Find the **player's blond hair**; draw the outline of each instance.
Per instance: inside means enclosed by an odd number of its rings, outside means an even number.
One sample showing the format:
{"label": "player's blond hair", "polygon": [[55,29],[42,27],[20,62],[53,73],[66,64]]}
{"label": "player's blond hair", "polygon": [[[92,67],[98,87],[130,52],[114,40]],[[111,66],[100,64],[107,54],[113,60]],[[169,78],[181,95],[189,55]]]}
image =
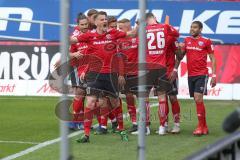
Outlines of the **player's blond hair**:
{"label": "player's blond hair", "polygon": [[118,23],[125,23],[130,22],[130,20],[126,18],[119,20]]}

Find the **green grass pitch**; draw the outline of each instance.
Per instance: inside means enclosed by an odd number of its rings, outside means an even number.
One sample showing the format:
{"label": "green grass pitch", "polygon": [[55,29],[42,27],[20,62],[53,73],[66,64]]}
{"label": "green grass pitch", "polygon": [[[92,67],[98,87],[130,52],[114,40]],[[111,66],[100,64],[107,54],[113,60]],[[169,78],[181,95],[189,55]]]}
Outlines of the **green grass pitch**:
{"label": "green grass pitch", "polygon": [[[0,99],[0,159],[7,156],[14,154],[40,143],[60,137],[59,136],[59,122],[55,114],[55,106],[58,100],[56,97],[10,97],[2,96]],[[224,118],[240,104],[240,101],[205,101],[207,113],[207,117],[210,133],[208,136],[196,137],[192,136],[192,132],[195,127],[197,122],[195,106],[193,100],[180,100],[181,110],[181,133],[177,135],[173,135],[169,134],[165,136],[160,136],[154,133],[159,124],[157,116],[157,107],[151,108],[151,119],[152,123],[151,128],[151,135],[146,137],[146,149],[147,159],[152,160],[165,160],[175,159],[173,160],[183,159],[187,156],[212,143],[225,135],[221,128]],[[115,134],[99,135],[94,135],[92,134],[90,138],[91,144],[79,144],[75,141],[80,135],[70,138],[71,153],[76,160],[90,160],[94,159],[103,160],[130,160],[137,159],[137,136],[129,135],[130,142],[122,142],[119,135]],[[18,160],[55,160],[59,159],[59,143],[55,143],[15,159]],[[126,128],[130,127],[129,117],[125,121]],[[171,125],[172,119],[170,115],[169,120]],[[156,103],[156,100],[152,100],[151,103]],[[124,111],[126,107],[124,103]]]}

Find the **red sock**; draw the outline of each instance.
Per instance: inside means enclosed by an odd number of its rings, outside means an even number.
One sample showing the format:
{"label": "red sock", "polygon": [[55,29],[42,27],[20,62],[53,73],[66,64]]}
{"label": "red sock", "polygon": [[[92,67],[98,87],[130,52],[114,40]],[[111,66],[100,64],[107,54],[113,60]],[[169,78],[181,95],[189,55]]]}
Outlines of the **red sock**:
{"label": "red sock", "polygon": [[121,130],[119,131],[124,130],[123,117],[122,104],[122,100],[120,99],[119,98],[120,104],[115,110],[115,116],[117,120],[118,126],[118,130]]}
{"label": "red sock", "polygon": [[150,104],[148,100],[146,102],[146,127],[149,127],[150,125]]}
{"label": "red sock", "polygon": [[126,96],[127,106],[130,117],[133,124],[137,124],[136,115],[136,110],[135,101],[133,96]]}
{"label": "red sock", "polygon": [[162,126],[164,126],[167,119],[166,112],[167,114],[167,111],[166,98],[164,100],[160,100],[159,102],[159,106],[158,113],[161,127]]}
{"label": "red sock", "polygon": [[174,122],[175,123],[179,123],[180,121],[180,107],[177,99],[176,101],[171,104],[172,106],[172,111]]}
{"label": "red sock", "polygon": [[109,112],[109,108],[107,107],[102,107],[100,108],[101,120],[101,127],[106,128],[107,128],[107,124]]}
{"label": "red sock", "polygon": [[94,113],[92,109],[86,107],[84,111],[84,131],[85,135],[89,136],[90,134],[91,127],[92,123],[93,115]]}
{"label": "red sock", "polygon": [[206,117],[204,116],[206,116],[204,103],[202,102],[196,102],[197,111],[198,121],[199,122],[199,126],[205,127],[206,125]]}
{"label": "red sock", "polygon": [[76,122],[83,122],[84,118],[84,98],[82,97],[78,99],[74,98],[73,103],[73,113],[74,111],[73,115],[74,113],[73,121]]}

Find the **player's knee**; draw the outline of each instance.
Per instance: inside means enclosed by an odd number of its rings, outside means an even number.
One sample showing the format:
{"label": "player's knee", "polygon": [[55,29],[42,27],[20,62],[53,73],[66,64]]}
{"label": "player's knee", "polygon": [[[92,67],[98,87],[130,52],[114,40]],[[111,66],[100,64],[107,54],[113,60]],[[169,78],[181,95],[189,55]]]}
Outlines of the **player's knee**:
{"label": "player's knee", "polygon": [[80,94],[76,94],[74,98],[74,99],[79,100],[82,98],[84,98],[84,96]]}
{"label": "player's knee", "polygon": [[165,92],[158,92],[158,100],[161,101],[165,101],[166,100],[166,96]]}
{"label": "player's knee", "polygon": [[159,98],[160,97],[165,97],[166,96],[166,92],[164,91],[159,91],[157,93]]}
{"label": "player's knee", "polygon": [[126,100],[128,101],[133,99],[134,98],[132,93],[127,93],[126,96]]}
{"label": "player's knee", "polygon": [[116,108],[117,107],[120,105],[120,99],[118,98],[110,98],[110,100],[112,107]]}
{"label": "player's knee", "polygon": [[200,103],[198,102],[203,102],[203,95],[199,94],[194,94],[194,98],[195,102]]}
{"label": "player's knee", "polygon": [[171,103],[173,103],[177,101],[177,97],[175,96],[169,96],[169,99]]}
{"label": "player's knee", "polygon": [[94,97],[87,97],[87,106],[85,107],[92,109],[94,108],[97,101],[98,100]]}
{"label": "player's knee", "polygon": [[77,98],[81,98],[85,96],[85,91],[83,89],[79,88],[78,87],[75,91],[75,97]]}
{"label": "player's knee", "polygon": [[106,98],[99,98],[98,105],[100,108],[104,107],[108,107],[108,99]]}
{"label": "player's knee", "polygon": [[132,93],[126,93],[126,98],[130,98],[134,95]]}
{"label": "player's knee", "polygon": [[149,97],[146,97],[145,100],[145,102],[149,102]]}

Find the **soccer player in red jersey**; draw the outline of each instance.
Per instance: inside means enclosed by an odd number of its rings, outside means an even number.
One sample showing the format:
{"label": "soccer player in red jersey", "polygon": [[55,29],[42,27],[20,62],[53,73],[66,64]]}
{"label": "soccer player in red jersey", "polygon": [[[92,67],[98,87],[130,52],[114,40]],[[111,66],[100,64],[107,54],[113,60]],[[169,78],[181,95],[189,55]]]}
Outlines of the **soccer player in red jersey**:
{"label": "soccer player in red jersey", "polygon": [[194,135],[204,135],[208,134],[208,129],[206,121],[206,113],[204,104],[203,99],[203,95],[206,95],[207,93],[208,69],[207,66],[207,56],[209,56],[212,63],[212,78],[210,83],[211,87],[215,87],[216,85],[216,62],[214,54],[214,52],[211,40],[202,36],[201,33],[203,26],[201,22],[199,21],[194,21],[193,23],[192,21],[190,32],[191,36],[190,37],[186,37],[184,41],[184,45],[182,44],[181,43],[183,54],[186,54],[188,71],[188,81],[190,97],[194,97],[195,102],[197,111],[198,123],[197,127],[193,132]]}
{"label": "soccer player in red jersey", "polygon": [[[78,59],[74,57],[75,58],[71,59],[71,64],[74,68],[73,72],[71,74],[71,78],[73,85],[74,87],[75,85],[75,96],[73,102],[73,111],[74,117],[73,121],[76,122],[80,122],[81,129],[82,127],[83,129],[84,111],[85,89],[84,84],[84,80],[83,78],[85,74],[87,66],[86,65],[78,66]],[[81,34],[86,33],[88,30],[88,24],[89,24],[88,20],[86,16],[82,14],[79,14],[78,16],[77,23],[78,21],[78,26],[75,27],[73,33],[72,32],[72,37],[76,37],[80,35]],[[70,57],[71,55],[71,54],[75,54],[79,52],[82,54],[86,54],[87,49],[88,47],[86,43],[78,43],[76,44],[72,44],[70,47]],[[77,69],[77,73],[76,75],[76,71]]]}
{"label": "soccer player in red jersey", "polygon": [[[122,107],[120,106],[117,107],[117,110],[116,107],[113,111],[111,108],[112,108],[110,105],[112,104],[108,103],[109,104],[110,111],[108,116],[111,121],[112,125],[112,131],[115,132],[118,127],[117,116],[118,114],[120,119],[122,114],[121,110],[122,112]],[[107,17],[108,23],[108,28],[111,29],[117,29],[117,19],[113,16],[109,16]],[[121,128],[123,128],[123,119],[122,121],[121,119],[119,120],[121,124],[119,125],[122,126]],[[120,113],[117,113],[117,111],[120,111]],[[120,104],[122,104],[121,102]]]}
{"label": "soccer player in red jersey", "polygon": [[[70,53],[69,58],[70,58],[71,70],[70,76],[73,89],[74,93],[74,97],[72,106],[73,108],[73,122],[69,122],[69,128],[72,130],[78,129],[82,129],[83,127],[83,121],[84,103],[85,93],[83,85],[84,85],[83,81],[79,77],[83,76],[86,69],[86,66],[78,66],[78,60],[86,51],[88,47],[85,43],[78,43],[76,44],[72,44],[69,49]],[[75,27],[71,37],[76,37],[80,34],[85,33],[88,31],[88,21],[87,17],[83,14],[79,12],[77,19],[77,24],[79,24]],[[60,60],[58,60],[55,65],[57,69],[60,65]]]}
{"label": "soccer player in red jersey", "polygon": [[[94,17],[97,13],[98,11],[95,9],[90,9],[89,11],[88,9],[87,16],[89,23],[89,30],[93,30],[97,28],[96,27],[94,20]],[[95,116],[96,115],[99,125],[100,128],[101,122],[100,108],[98,107],[96,107],[94,111]],[[85,79],[85,75],[83,73],[82,75],[82,79]]]}
{"label": "soccer player in red jersey", "polygon": [[169,98],[172,108],[173,119],[174,121],[174,125],[172,129],[168,129],[168,124],[166,123],[167,130],[172,133],[179,133],[180,131],[180,106],[177,97],[178,91],[178,87],[177,78],[172,80],[170,79],[173,72],[175,72],[177,77],[177,69],[179,64],[178,58],[177,60],[176,58],[176,52],[178,52],[178,42],[176,37],[169,36],[168,41],[169,45],[166,52],[167,53],[166,55],[167,77],[171,84],[171,88],[168,92],[167,90],[167,100],[166,104],[167,106],[166,115],[168,116],[169,111],[168,102],[168,98]]}
{"label": "soccer player in red jersey", "polygon": [[[112,125],[112,132],[120,131],[124,129],[123,121],[122,104],[120,97],[119,98],[120,102],[120,106],[116,107],[114,107],[114,109],[108,99],[108,103],[109,113],[107,115],[111,121]],[[108,24],[108,28],[111,29],[117,29],[117,19],[113,16],[108,16],[107,18]],[[101,120],[100,125],[101,127],[102,125],[105,129],[107,124],[106,123],[105,116],[101,116]],[[98,127],[95,133],[96,134],[104,134],[104,133],[100,126],[99,129]]]}
{"label": "soccer player in red jersey", "polygon": [[[118,40],[118,51],[124,55],[125,69],[125,75],[126,83],[123,89],[123,93],[126,95],[126,99],[128,111],[132,122],[132,126],[128,131],[131,133],[137,131],[138,127],[137,125],[136,108],[135,100],[134,95],[137,92],[138,78],[137,74],[138,70],[138,38],[136,37],[126,37]],[[118,28],[123,31],[127,32],[132,30],[130,20],[126,19],[121,19],[123,20],[118,21]]]}
{"label": "soccer player in red jersey", "polygon": [[[156,88],[158,96],[159,105],[158,112],[160,124],[158,132],[159,135],[165,135],[166,133],[166,129],[165,124],[167,120],[166,109],[167,111],[166,100],[166,91],[168,91],[171,86],[168,80],[166,75],[167,71],[166,55],[167,55],[166,51],[168,46],[169,45],[167,41],[169,36],[178,37],[179,35],[178,31],[169,25],[165,24],[161,24],[157,22],[156,17],[151,13],[147,13],[146,18],[147,24],[146,28],[147,46],[147,52],[146,56],[147,68],[148,72],[146,76],[147,78],[147,84],[149,87],[149,92],[153,85]],[[147,114],[149,114],[150,107],[149,106],[149,101],[146,101],[146,108]],[[150,123],[148,123],[147,126],[146,130],[146,134],[150,134],[150,130],[149,127]],[[147,119],[147,121],[149,121],[150,122],[151,121]],[[148,115],[146,116],[149,117]]]}
{"label": "soccer player in red jersey", "polygon": [[108,27],[113,29],[117,29],[117,19],[113,16],[108,16]]}
{"label": "soccer player in red jersey", "polygon": [[[107,124],[107,117],[105,116],[109,112],[107,102],[109,97],[110,102],[113,107],[118,107],[120,102],[118,96],[118,84],[122,87],[125,83],[123,70],[125,69],[121,66],[117,69],[112,68],[113,62],[121,62],[121,57],[116,54],[117,52],[116,47],[117,39],[122,38],[127,36],[131,36],[136,35],[136,30],[131,31],[126,33],[119,31],[115,29],[108,29],[107,20],[107,16],[106,12],[100,11],[94,17],[95,21],[96,29],[80,35],[76,38],[72,37],[70,41],[73,43],[82,42],[86,42],[89,47],[87,53],[95,56],[101,59],[103,64],[102,68],[96,67],[98,66],[92,67],[95,66],[90,64],[95,62],[90,60],[89,68],[86,76],[87,86],[87,104],[84,111],[85,118],[84,123],[84,131],[85,135],[78,140],[78,142],[83,143],[89,142],[90,131],[92,122],[93,114],[93,110],[98,99],[98,104],[101,108],[101,115],[105,117]],[[106,126],[101,126],[101,128],[106,134],[108,129],[104,127]]]}

